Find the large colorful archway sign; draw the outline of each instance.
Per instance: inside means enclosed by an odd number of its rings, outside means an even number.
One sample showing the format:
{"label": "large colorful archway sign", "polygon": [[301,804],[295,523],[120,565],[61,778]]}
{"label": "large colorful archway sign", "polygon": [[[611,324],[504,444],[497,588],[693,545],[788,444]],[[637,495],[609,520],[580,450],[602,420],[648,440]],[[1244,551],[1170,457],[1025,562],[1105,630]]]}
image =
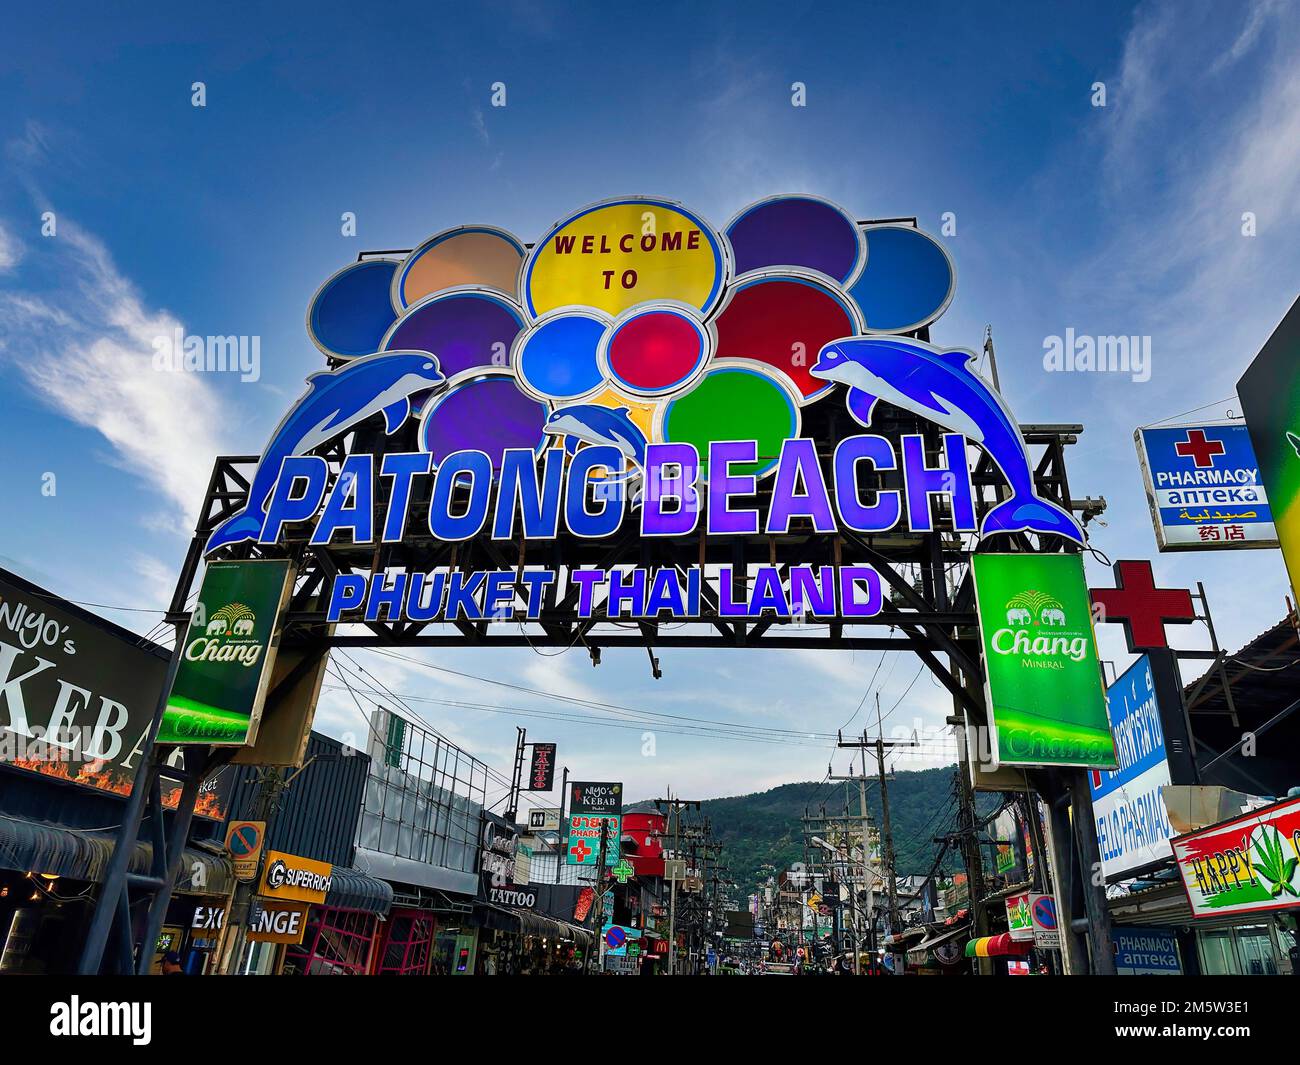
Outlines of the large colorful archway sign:
{"label": "large colorful archway sign", "polygon": [[[944,312],[954,293],[953,264],[938,241],[910,225],[862,223],[828,200],[803,194],[770,197],[742,209],[721,229],[685,205],[652,197],[616,197],[564,215],[531,246],[497,227],[478,225],[440,231],[404,257],[364,258],[329,277],[308,308],[309,335],[330,360],[272,434],[243,509],[225,518],[206,543],[209,554],[252,542],[267,546],[295,538],[323,546],[425,541],[603,539],[633,527],[644,539],[786,535],[802,527],[812,532],[1018,534],[1083,543],[1082,527],[1066,509],[1039,494],[1019,427],[998,392],[975,371],[970,352],[933,345],[917,334]],[[397,572],[337,576],[330,618],[378,618],[390,601],[409,620],[496,617],[513,599],[487,578]],[[737,575],[744,597],[723,589],[718,611],[743,616],[803,613],[831,617],[877,612],[883,601],[880,577],[870,565]],[[692,616],[702,589],[650,569],[630,573],[595,571],[591,579],[612,591],[611,609],[631,617]],[[967,455],[981,448],[1006,483],[997,505],[978,508]],[[346,434],[353,434],[339,468],[326,461],[327,450]]]}

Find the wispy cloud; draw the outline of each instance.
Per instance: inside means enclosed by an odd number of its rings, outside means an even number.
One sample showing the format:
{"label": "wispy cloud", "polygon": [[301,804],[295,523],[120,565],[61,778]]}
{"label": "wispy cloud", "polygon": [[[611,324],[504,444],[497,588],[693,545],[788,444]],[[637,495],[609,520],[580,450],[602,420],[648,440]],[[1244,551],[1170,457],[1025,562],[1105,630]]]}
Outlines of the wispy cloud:
{"label": "wispy cloud", "polygon": [[0,222],[0,273],[6,273],[12,271],[22,259],[25,253],[25,246],[4,224]]}
{"label": "wispy cloud", "polygon": [[215,389],[199,375],[160,371],[154,368],[155,340],[182,328],[179,319],[167,311],[147,308],[133,283],[119,271],[103,242],[67,218],[59,219],[57,235],[41,246],[54,282],[44,286],[0,293],[0,356],[53,411],[97,432],[111,445],[113,462],[156,486],[168,502],[162,520],[179,528],[191,526],[207,483],[213,455],[221,451],[217,428],[221,423],[221,404]]}

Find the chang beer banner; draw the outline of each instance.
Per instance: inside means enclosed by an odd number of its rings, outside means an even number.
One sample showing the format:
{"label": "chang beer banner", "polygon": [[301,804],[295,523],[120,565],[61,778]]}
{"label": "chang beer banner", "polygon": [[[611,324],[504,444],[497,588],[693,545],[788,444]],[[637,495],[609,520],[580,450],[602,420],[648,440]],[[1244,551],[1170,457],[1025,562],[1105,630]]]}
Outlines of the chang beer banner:
{"label": "chang beer banner", "polygon": [[190,624],[185,636],[178,667],[156,741],[161,744],[204,744],[224,746],[244,746],[255,742],[275,654],[277,621],[293,584],[289,561],[240,561],[209,564]]}
{"label": "chang beer banner", "polygon": [[1105,698],[1081,554],[973,554],[972,561],[980,629],[986,666],[991,759],[994,765],[1115,767],[1115,751],[1107,717]]}
{"label": "chang beer banner", "polygon": [[1269,509],[1293,588],[1300,589],[1300,303],[1299,299],[1290,309],[1237,384],[1237,389],[1267,495]]}
{"label": "chang beer banner", "polygon": [[1234,914],[1300,908],[1300,799],[1288,799],[1172,840],[1175,859],[1195,918]]}

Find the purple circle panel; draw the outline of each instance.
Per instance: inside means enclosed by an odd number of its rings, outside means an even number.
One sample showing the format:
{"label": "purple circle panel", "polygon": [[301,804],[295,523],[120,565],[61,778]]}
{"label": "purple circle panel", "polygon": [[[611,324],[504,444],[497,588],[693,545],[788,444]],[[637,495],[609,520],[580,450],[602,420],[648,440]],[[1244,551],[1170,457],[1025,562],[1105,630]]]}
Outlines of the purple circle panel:
{"label": "purple circle panel", "polygon": [[461,293],[438,298],[415,305],[394,326],[385,343],[385,350],[410,350],[427,351],[437,356],[442,372],[449,376],[468,370],[503,365],[504,358],[524,324],[518,312],[505,301],[483,293]]}
{"label": "purple circle panel", "polygon": [[503,452],[509,448],[538,449],[544,437],[543,428],[547,414],[547,406],[525,395],[510,376],[494,376],[468,381],[453,388],[425,414],[421,432],[421,446],[439,463],[452,453],[465,450],[481,450],[491,457],[494,470],[500,470]]}
{"label": "purple circle panel", "polygon": [[791,197],[759,203],[735,219],[726,232],[735,255],[735,271],[737,275],[760,269],[789,266],[816,270],[841,283],[848,279],[857,267],[860,248],[855,225],[834,206],[819,200]]}

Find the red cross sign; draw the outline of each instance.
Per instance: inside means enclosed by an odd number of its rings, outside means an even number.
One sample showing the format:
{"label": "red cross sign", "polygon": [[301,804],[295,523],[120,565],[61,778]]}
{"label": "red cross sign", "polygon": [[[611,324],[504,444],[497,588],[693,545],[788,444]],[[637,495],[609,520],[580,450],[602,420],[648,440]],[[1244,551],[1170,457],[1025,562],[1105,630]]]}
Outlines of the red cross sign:
{"label": "red cross sign", "polygon": [[578,842],[569,848],[571,854],[577,858],[579,863],[585,863],[586,859],[592,852],[583,840],[579,840]]}
{"label": "red cross sign", "polygon": [[1102,623],[1119,623],[1124,626],[1128,649],[1132,653],[1169,647],[1164,626],[1168,624],[1190,624],[1196,617],[1190,592],[1186,589],[1159,589],[1155,587],[1151,563],[1146,560],[1127,560],[1114,563],[1116,589],[1090,589],[1092,601],[1103,609]]}
{"label": "red cross sign", "polygon": [[1226,453],[1226,445],[1220,440],[1209,440],[1202,429],[1188,429],[1187,440],[1173,444],[1175,451],[1179,456],[1192,458],[1196,468],[1208,468],[1214,466],[1214,457]]}

